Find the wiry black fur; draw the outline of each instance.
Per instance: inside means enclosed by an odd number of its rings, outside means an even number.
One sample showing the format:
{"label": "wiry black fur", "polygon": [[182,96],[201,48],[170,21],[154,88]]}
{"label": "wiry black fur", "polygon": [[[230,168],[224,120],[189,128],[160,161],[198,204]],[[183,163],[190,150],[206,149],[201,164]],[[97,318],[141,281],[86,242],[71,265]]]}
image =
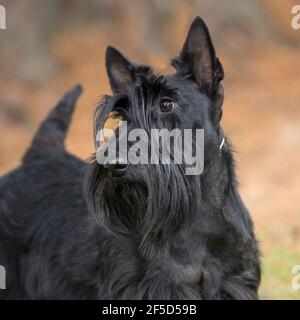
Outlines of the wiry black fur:
{"label": "wiry black fur", "polygon": [[[6,267],[8,279],[7,290],[0,291],[3,298],[38,299],[256,299],[260,276],[259,258],[251,219],[239,196],[234,170],[234,164],[228,140],[220,156],[218,148],[223,137],[220,123],[223,92],[220,84],[222,69],[219,61],[214,55],[210,65],[212,70],[202,68],[201,74],[197,74],[197,63],[209,63],[203,50],[212,45],[210,37],[205,46],[205,36],[208,32],[201,19],[197,18],[191,27],[187,42],[175,63],[177,70],[176,74],[165,76],[155,76],[150,68],[133,64],[116,50],[110,47],[107,52],[107,67],[114,95],[105,97],[95,113],[95,133],[102,127],[107,116],[113,110],[128,121],[128,129],[175,128],[205,128],[205,169],[201,176],[187,176],[184,171],[185,165],[129,165],[123,175],[116,177],[94,160],[87,164],[66,152],[62,146],[75,102],[80,92],[79,86],[73,89],[51,113],[38,132],[20,167],[0,179],[0,264]],[[157,109],[162,96],[172,97],[177,104],[171,113],[162,113]],[[201,56],[191,50],[189,41],[195,42],[195,34],[201,37]],[[196,63],[191,63],[191,59],[201,59]],[[210,48],[209,55],[215,52]]]}

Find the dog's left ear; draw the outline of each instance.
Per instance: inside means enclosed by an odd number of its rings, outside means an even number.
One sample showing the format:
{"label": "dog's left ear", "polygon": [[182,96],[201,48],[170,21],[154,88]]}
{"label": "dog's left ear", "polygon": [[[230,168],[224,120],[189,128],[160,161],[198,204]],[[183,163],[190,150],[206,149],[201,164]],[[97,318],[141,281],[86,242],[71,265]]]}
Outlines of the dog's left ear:
{"label": "dog's left ear", "polygon": [[201,91],[203,91],[211,96],[217,92],[220,81],[224,78],[224,74],[222,66],[220,62],[216,56],[212,41],[207,27],[203,20],[197,16],[191,25],[185,42],[179,56],[172,60],[172,65],[176,68],[177,72],[181,74],[185,77],[190,77],[193,82],[198,86]]}
{"label": "dog's left ear", "polygon": [[109,79],[113,93],[126,93],[129,89],[133,82],[135,78],[135,71],[136,65],[123,55],[116,49],[112,47],[108,47],[106,51],[106,68]]}

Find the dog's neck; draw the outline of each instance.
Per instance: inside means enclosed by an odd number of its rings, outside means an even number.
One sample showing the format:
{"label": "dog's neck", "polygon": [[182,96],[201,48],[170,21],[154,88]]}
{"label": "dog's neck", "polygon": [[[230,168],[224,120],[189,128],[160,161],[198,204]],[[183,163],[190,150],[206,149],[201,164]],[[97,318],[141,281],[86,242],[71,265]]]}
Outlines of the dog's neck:
{"label": "dog's neck", "polygon": [[[200,205],[195,208],[194,219],[190,221],[189,225],[170,237],[167,241],[158,242],[157,239],[149,239],[141,244],[140,249],[149,257],[159,256],[163,257],[168,255],[172,255],[172,250],[176,247],[178,243],[182,251],[184,247],[190,251],[192,245],[198,246],[202,240],[201,233],[205,230],[214,229],[214,225],[210,226],[213,222],[217,223],[217,219],[216,215],[221,216],[224,207],[228,201],[231,193],[236,193],[235,186],[234,184],[230,184],[231,179],[234,179],[233,161],[230,149],[228,144],[223,142],[222,149],[218,147],[214,153],[215,157],[212,157],[210,161],[206,164],[205,169],[201,177],[199,176],[201,188],[201,191],[198,196],[200,199]],[[224,136],[220,140],[222,141]],[[195,254],[197,255],[196,249]]]}
{"label": "dog's neck", "polygon": [[140,251],[143,257],[169,274],[177,276],[176,281],[187,284],[196,285],[201,281],[210,281],[210,271],[205,269],[205,260],[212,254],[210,250],[214,250],[214,244],[224,238],[224,234],[229,228],[234,230],[241,235],[241,242],[249,234],[245,231],[244,210],[243,204],[239,199],[237,188],[234,181],[234,174],[233,159],[228,143],[216,160],[215,158],[208,165],[201,178],[202,193],[201,196],[201,204],[197,211],[194,219],[189,226],[171,237],[167,241],[159,243],[153,239],[149,239],[140,245]]}

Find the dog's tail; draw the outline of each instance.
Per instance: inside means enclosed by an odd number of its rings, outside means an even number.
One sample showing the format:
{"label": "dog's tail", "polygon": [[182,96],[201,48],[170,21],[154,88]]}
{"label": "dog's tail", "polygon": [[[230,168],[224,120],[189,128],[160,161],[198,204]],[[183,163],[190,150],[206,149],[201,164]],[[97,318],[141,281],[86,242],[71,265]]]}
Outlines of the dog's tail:
{"label": "dog's tail", "polygon": [[72,89],[61,99],[53,110],[48,114],[47,118],[43,121],[33,139],[31,146],[24,156],[23,158],[23,162],[27,162],[39,157],[49,151],[64,150],[64,143],[76,102],[82,91],[81,85],[77,85]]}

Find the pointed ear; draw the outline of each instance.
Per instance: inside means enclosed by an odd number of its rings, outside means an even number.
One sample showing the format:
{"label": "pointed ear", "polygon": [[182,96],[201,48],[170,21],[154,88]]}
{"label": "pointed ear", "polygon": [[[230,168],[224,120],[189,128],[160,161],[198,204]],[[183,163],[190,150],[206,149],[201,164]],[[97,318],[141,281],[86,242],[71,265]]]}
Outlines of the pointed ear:
{"label": "pointed ear", "polygon": [[224,78],[224,74],[222,66],[215,54],[215,50],[207,27],[203,20],[198,16],[193,22],[190,28],[185,42],[181,52],[180,52],[179,56],[172,60],[172,65],[176,68],[177,72],[181,74],[185,77],[189,76],[200,89],[210,95],[216,93],[220,81]]}
{"label": "pointed ear", "polygon": [[126,93],[129,89],[133,82],[135,77],[135,65],[128,59],[124,56],[116,49],[112,47],[108,47],[106,51],[106,68],[110,83],[113,93]]}

